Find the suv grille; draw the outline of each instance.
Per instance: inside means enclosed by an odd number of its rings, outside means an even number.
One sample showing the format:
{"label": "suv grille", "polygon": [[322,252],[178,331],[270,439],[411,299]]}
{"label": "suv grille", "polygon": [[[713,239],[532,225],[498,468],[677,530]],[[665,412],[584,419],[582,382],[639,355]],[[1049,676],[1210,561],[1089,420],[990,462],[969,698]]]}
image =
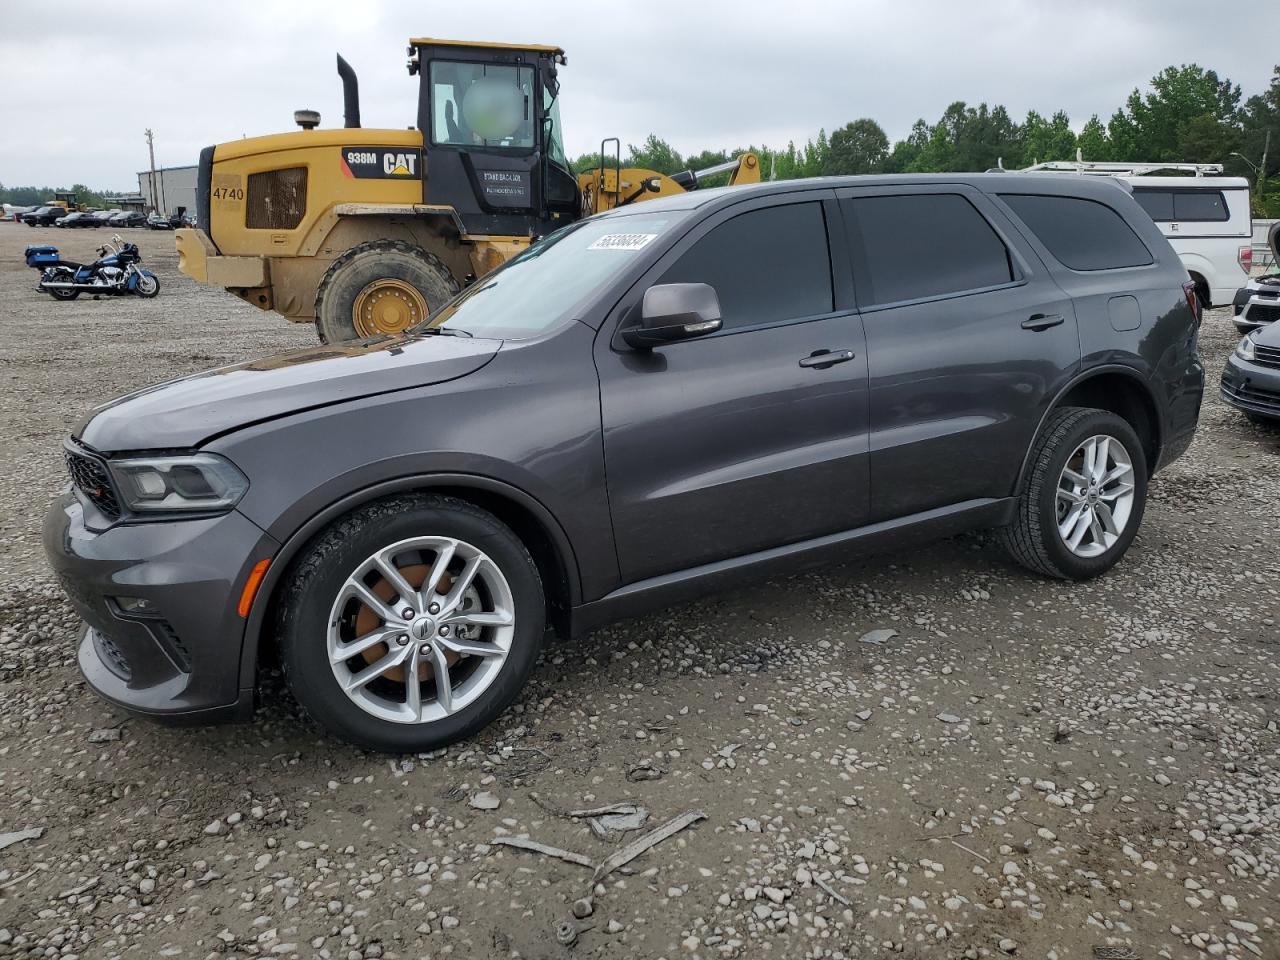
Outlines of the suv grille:
{"label": "suv grille", "polygon": [[1280,367],[1280,348],[1269,347],[1256,344],[1254,345],[1255,353],[1255,362],[1261,365],[1276,367]]}
{"label": "suv grille", "polygon": [[69,475],[75,487],[97,507],[104,515],[113,520],[118,519],[121,514],[121,509],[105,464],[95,457],[69,449],[64,452]]}
{"label": "suv grille", "polygon": [[306,167],[295,167],[264,172],[249,175],[246,197],[246,227],[252,229],[272,229],[289,230],[298,226],[305,214],[308,172]]}

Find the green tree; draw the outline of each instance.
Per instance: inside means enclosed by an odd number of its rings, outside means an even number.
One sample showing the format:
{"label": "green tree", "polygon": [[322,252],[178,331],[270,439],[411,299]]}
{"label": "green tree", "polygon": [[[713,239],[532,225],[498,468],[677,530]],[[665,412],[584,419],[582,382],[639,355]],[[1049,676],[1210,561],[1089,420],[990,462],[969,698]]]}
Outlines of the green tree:
{"label": "green tree", "polygon": [[[1112,119],[1110,134],[1116,156],[1122,160],[1153,161],[1177,161],[1187,159],[1181,152],[1184,148],[1201,148],[1214,122],[1220,136],[1233,136],[1239,128],[1240,87],[1195,64],[1178,66],[1169,66],[1152,78],[1150,91],[1144,95],[1136,88],[1129,96],[1125,105]],[[1195,122],[1197,130],[1195,137],[1187,142],[1187,128]]]}
{"label": "green tree", "polygon": [[640,146],[628,144],[629,154],[624,166],[638,167],[669,175],[687,169],[687,165],[678,151],[668,143],[654,134],[650,134]]}
{"label": "green tree", "polygon": [[1039,162],[1064,161],[1075,159],[1076,137],[1070,126],[1070,122],[1066,113],[1059,109],[1048,121],[1035,111],[1029,112],[1022,128],[1022,141],[1023,159],[1027,165]]}
{"label": "green tree", "polygon": [[[1232,173],[1250,176],[1261,195],[1268,182],[1280,182],[1280,66],[1276,66],[1269,88],[1261,94],[1252,96],[1245,102],[1241,115],[1242,121],[1237,151],[1250,162],[1246,163],[1239,158],[1228,157],[1227,161]],[[1266,153],[1265,170],[1263,157]]]}
{"label": "green tree", "polygon": [[1112,147],[1107,129],[1095,113],[1086,123],[1076,139],[1076,145],[1080,152],[1083,159],[1087,161],[1106,162],[1112,160]]}
{"label": "green tree", "polygon": [[884,130],[872,119],[862,118],[833,131],[830,138],[824,169],[824,174],[868,174],[881,171],[888,154],[889,142]]}

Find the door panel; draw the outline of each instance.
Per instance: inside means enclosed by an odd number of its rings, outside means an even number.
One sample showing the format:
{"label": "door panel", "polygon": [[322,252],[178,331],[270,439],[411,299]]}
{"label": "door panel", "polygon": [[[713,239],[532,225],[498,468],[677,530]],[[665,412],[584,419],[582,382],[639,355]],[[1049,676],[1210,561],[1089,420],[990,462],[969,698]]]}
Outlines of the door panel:
{"label": "door panel", "polygon": [[[853,528],[865,522],[867,501],[866,360],[861,322],[855,313],[689,341],[647,353],[598,352],[606,465],[611,510],[623,581],[629,582],[826,533]],[[855,358],[824,369],[800,366],[800,360],[822,349],[853,350]]]}
{"label": "door panel", "polygon": [[[843,226],[831,192],[809,190],[803,194],[748,200],[714,214],[693,229],[626,295],[597,338],[596,355],[610,507],[623,582],[630,582],[862,525],[867,514],[867,361],[862,323],[853,306]],[[719,294],[724,328],[718,333],[644,352],[623,349],[614,333],[623,318],[630,318],[648,286],[669,282],[708,282]],[[834,271],[829,245],[839,252]]]}
{"label": "door panel", "polygon": [[[870,496],[869,521],[876,522],[968,500],[1011,495],[1026,452],[1048,403],[1079,365],[1080,349],[1073,305],[1007,221],[981,193],[950,185],[909,190],[962,195],[994,231],[1009,253],[1009,282],[974,291],[863,308],[869,369]],[[880,243],[869,217],[860,225],[855,207],[844,198],[901,193],[903,188],[840,192],[856,266],[859,245]],[[918,270],[929,271],[929,262],[948,255],[948,250],[926,251]],[[865,263],[855,269],[860,297],[875,284],[861,280]],[[902,250],[907,262],[920,250]]]}

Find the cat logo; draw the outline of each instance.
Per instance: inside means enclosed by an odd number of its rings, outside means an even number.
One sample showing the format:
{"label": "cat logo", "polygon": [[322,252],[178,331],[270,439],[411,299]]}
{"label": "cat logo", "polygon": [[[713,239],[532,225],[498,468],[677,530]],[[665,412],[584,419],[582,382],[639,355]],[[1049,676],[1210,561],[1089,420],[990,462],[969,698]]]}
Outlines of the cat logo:
{"label": "cat logo", "polygon": [[422,155],[420,150],[402,147],[344,147],[340,154],[341,167],[344,177],[360,179],[417,179],[421,177]]}
{"label": "cat logo", "polygon": [[411,177],[416,176],[416,168],[417,156],[411,153],[401,153],[393,154],[388,152],[383,155],[383,164],[384,172],[390,176],[404,176]]}

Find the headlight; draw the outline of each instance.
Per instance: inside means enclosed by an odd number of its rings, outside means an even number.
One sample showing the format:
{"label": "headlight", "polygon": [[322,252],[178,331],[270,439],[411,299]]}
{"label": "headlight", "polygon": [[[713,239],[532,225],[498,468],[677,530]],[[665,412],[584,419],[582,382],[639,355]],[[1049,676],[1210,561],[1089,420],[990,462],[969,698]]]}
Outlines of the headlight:
{"label": "headlight", "polygon": [[175,512],[201,512],[227,510],[237,504],[248,488],[248,481],[234,465],[219,456],[207,452],[188,455],[146,457],[110,461],[110,467],[126,509],[136,513]]}
{"label": "headlight", "polygon": [[1251,335],[1246,335],[1236,347],[1235,354],[1238,358],[1250,361],[1256,360],[1255,345]]}

